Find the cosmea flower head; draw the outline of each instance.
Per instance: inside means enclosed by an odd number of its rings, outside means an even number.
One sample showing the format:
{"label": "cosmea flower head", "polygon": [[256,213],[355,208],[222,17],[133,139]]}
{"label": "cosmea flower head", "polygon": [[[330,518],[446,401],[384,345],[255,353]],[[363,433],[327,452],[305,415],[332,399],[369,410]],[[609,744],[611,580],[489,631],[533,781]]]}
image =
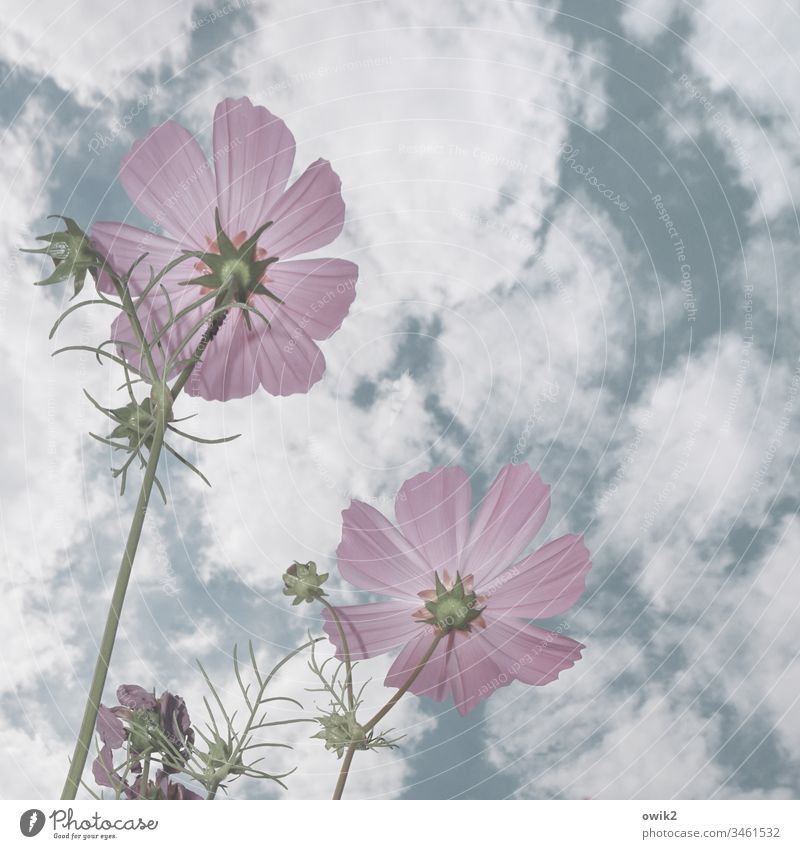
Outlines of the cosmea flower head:
{"label": "cosmea flower head", "polygon": [[[167,377],[175,376],[192,356],[207,328],[205,320],[213,310],[228,306],[225,316],[215,313],[214,337],[185,387],[187,392],[212,401],[246,397],[262,386],[274,396],[308,391],[324,372],[325,360],[315,341],[327,339],[339,328],[354,298],[358,268],[353,262],[334,258],[298,259],[299,255],[327,246],[342,231],[345,210],[339,178],[326,160],[318,159],[288,186],[295,155],[295,139],[282,120],[243,98],[223,100],[216,108],[213,123],[213,163],[208,162],[195,138],[176,121],[166,121],[135,144],[121,165],[120,180],[133,204],[167,233],[163,236],[122,223],[98,222],[91,229],[92,240],[118,273],[125,273],[143,254],[148,255],[130,276],[129,287],[135,297],[147,288],[151,269],[159,270],[189,252],[136,307],[159,370],[167,366]],[[138,370],[144,355],[128,318],[122,313],[111,331],[122,355]],[[101,274],[98,288],[113,295],[114,289],[107,274]]]}
{"label": "cosmea flower head", "polygon": [[[496,477],[471,521],[472,495],[469,478],[460,467],[441,468],[415,476],[403,485],[394,504],[398,527],[371,506],[356,500],[343,513],[343,536],[336,553],[343,578],[361,590],[391,596],[391,600],[337,608],[352,659],[367,658],[402,647],[385,680],[387,686],[401,688],[438,637],[435,650],[410,688],[413,693],[441,701],[451,693],[458,711],[464,715],[497,689],[515,680],[532,685],[548,684],[580,659],[583,645],[564,635],[530,624],[529,619],[556,616],[571,607],[583,592],[591,561],[581,536],[565,535],[522,557],[546,519],[549,509],[549,489],[527,464],[505,466]],[[343,659],[341,636],[329,609],[325,609],[325,630]]]}

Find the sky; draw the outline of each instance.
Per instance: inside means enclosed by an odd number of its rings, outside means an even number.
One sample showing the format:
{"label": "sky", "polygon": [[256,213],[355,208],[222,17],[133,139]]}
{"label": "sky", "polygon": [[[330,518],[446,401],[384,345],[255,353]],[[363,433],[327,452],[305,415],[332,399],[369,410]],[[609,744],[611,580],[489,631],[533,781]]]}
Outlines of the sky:
{"label": "sky", "polygon": [[[103,308],[81,310],[50,341],[48,333],[72,292],[34,287],[45,266],[17,249],[50,229],[47,214],[68,214],[84,226],[111,218],[147,227],[116,179],[122,156],[150,127],[172,118],[189,128],[208,152],[215,103],[244,95],[284,118],[298,141],[296,173],[320,156],[329,159],[342,180],[348,220],[334,252],[361,267],[356,300],[341,330],[324,345],[327,374],[309,394],[278,399],[263,393],[223,404],[182,397],[176,411],[207,437],[241,433],[234,442],[188,450],[212,488],[172,462],[160,469],[169,503],[152,503],[105,694],[130,681],[183,694],[193,716],[203,716],[199,658],[227,700],[236,700],[231,651],[252,641],[265,668],[322,627],[314,609],[287,606],[279,575],[294,560],[319,562],[335,604],[367,600],[336,575],[342,511],[356,497],[393,516],[393,497],[405,479],[439,465],[462,465],[478,498],[506,462],[529,462],[552,487],[552,510],[538,541],[583,532],[594,563],[579,604],[549,623],[586,644],[583,659],[548,687],[505,686],[465,718],[451,704],[405,696],[391,718],[402,745],[357,756],[347,791],[352,798],[797,798],[800,791],[799,630],[800,241],[794,196],[800,185],[800,12],[787,0],[566,0],[550,3],[447,0],[430,5],[373,0],[198,3],[2,2],[0,209],[0,555],[3,607],[0,623],[0,798],[48,798],[60,792],[137,487],[120,496],[108,470],[119,460],[88,435],[107,427],[81,391],[112,402],[120,375],[84,354],[51,355],[59,345],[97,344],[108,336],[109,317]],[[324,798],[331,793],[339,763],[301,724],[281,732],[295,748],[269,756],[270,769],[296,769],[287,788],[243,780],[231,788],[232,797]],[[275,692],[315,704],[310,672],[300,657],[279,675]],[[363,662],[367,708],[384,702],[388,657]]]}

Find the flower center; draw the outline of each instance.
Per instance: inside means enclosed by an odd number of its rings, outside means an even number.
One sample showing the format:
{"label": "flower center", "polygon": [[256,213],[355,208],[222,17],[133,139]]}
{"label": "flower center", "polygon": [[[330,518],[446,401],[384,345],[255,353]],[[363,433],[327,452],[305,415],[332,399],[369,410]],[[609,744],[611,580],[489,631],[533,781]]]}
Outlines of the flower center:
{"label": "flower center", "polygon": [[462,578],[457,572],[455,580],[451,581],[445,570],[442,581],[437,572],[434,576],[435,584],[434,590],[428,590],[418,593],[425,602],[424,607],[413,614],[414,618],[432,625],[445,634],[455,630],[470,632],[473,625],[481,627],[485,624],[482,618],[483,607],[478,607],[482,600],[474,591],[472,575]]}
{"label": "flower center", "polygon": [[280,299],[263,285],[269,265],[277,261],[278,257],[269,257],[264,249],[258,246],[258,239],[273,222],[267,222],[248,236],[244,231],[230,239],[222,229],[217,211],[215,218],[217,232],[215,239],[208,239],[208,250],[194,254],[198,260],[194,268],[203,275],[189,280],[189,284],[200,286],[204,295],[216,290],[215,307],[233,304],[249,304],[252,294],[265,295],[280,303]]}

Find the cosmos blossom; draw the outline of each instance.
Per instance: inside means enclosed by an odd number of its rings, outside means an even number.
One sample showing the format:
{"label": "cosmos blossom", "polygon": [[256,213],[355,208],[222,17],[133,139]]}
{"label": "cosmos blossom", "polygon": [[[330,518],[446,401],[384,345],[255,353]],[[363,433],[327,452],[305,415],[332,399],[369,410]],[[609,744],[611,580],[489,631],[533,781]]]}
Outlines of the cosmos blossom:
{"label": "cosmos blossom", "polygon": [[[152,129],[144,139],[137,141],[123,161],[119,179],[133,204],[157,226],[148,231],[124,223],[98,222],[91,228],[91,239],[117,273],[125,273],[145,252],[147,256],[134,272],[129,284],[132,295],[140,295],[149,282],[151,267],[156,273],[187,250],[196,254],[166,273],[161,285],[138,303],[137,313],[150,341],[183,309],[187,312],[159,337],[153,353],[159,372],[171,356],[170,378],[186,365],[203,335],[203,319],[216,306],[227,304],[247,305],[253,312],[232,306],[186,386],[186,392],[214,401],[249,396],[261,385],[274,396],[306,392],[324,373],[325,360],[315,341],[327,339],[341,326],[355,295],[358,268],[353,262],[335,258],[297,258],[330,244],[342,231],[345,211],[340,180],[326,160],[317,159],[287,188],[295,156],[295,139],[283,121],[246,98],[223,100],[216,108],[213,121],[213,159],[209,163],[194,136],[172,119]],[[138,370],[144,354],[124,313],[113,323],[112,336],[123,356]],[[114,294],[109,275],[101,274],[98,289]],[[217,295],[192,308],[204,296],[215,291]]]}
{"label": "cosmos blossom", "polygon": [[[440,468],[411,478],[402,486],[395,503],[397,527],[372,506],[355,500],[343,513],[343,534],[337,551],[340,574],[357,589],[389,596],[392,600],[337,607],[352,659],[366,658],[401,648],[385,679],[386,686],[401,688],[420,663],[436,637],[441,639],[410,690],[442,702],[451,693],[459,713],[466,714],[497,689],[515,680],[532,685],[546,685],[579,660],[584,646],[567,636],[530,624],[529,619],[556,616],[571,607],[583,592],[591,561],[582,536],[565,535],[523,557],[549,512],[549,488],[527,464],[504,466],[492,484],[472,520],[472,493],[468,475],[459,467]],[[330,611],[325,609],[325,631],[343,659],[341,639]]]}

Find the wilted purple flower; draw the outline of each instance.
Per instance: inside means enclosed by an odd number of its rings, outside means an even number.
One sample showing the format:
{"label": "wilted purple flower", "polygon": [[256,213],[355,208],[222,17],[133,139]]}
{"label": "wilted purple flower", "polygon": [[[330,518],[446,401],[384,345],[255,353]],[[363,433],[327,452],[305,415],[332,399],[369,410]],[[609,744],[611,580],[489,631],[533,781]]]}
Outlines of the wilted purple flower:
{"label": "wilted purple flower", "polygon": [[[184,760],[189,756],[188,747],[193,745],[195,738],[187,708],[182,698],[165,691],[161,696],[158,703],[160,728]],[[164,762],[164,769],[167,773],[179,771],[182,765],[171,758]]]}
{"label": "wilted purple flower", "polygon": [[[179,771],[188,757],[195,738],[187,708],[182,698],[166,691],[157,700],[154,694],[137,685],[121,685],[117,691],[119,705],[110,708],[102,704],[98,711],[96,730],[103,745],[91,768],[97,785],[111,788],[127,798],[173,798],[177,799],[200,798],[178,783],[170,783],[167,774]],[[160,754],[162,768],[157,775],[156,785],[149,786],[143,796],[139,777],[131,786],[113,767],[113,752],[127,744],[131,773],[140,773],[142,769],[140,757],[146,750]]]}

